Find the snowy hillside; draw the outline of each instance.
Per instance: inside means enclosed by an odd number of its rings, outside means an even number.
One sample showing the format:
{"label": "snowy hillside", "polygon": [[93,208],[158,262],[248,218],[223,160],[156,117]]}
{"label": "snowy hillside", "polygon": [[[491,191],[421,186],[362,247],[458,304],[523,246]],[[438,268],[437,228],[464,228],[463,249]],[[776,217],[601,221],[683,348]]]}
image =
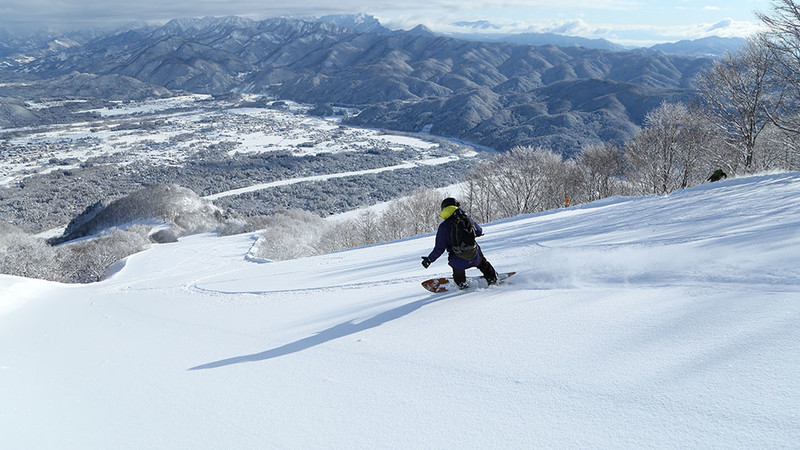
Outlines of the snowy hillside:
{"label": "snowy hillside", "polygon": [[433,246],[433,235],[293,261],[259,264],[244,260],[253,237],[196,235],[134,255],[120,271],[104,282],[78,287],[0,275],[0,447],[5,449],[168,448],[569,448],[670,447],[780,448],[797,446],[800,435],[800,172],[730,180],[682,191],[666,197],[615,198],[579,207],[488,224],[480,244],[497,270],[519,272],[505,285],[463,293],[431,295],[420,287],[421,280],[449,272],[442,259],[425,271],[418,262]]}

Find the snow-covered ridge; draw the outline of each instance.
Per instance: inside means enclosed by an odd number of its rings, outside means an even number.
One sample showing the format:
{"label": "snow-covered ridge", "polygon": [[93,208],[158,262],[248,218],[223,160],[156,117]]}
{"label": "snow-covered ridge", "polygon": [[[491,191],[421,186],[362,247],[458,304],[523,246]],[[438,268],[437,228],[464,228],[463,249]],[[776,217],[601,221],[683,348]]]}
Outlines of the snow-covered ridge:
{"label": "snow-covered ridge", "polygon": [[0,276],[0,398],[0,443],[3,448],[264,448],[349,448],[718,447],[767,448],[791,447],[800,440],[797,418],[800,390],[800,172],[727,180],[658,197],[614,198],[576,207],[487,224],[480,244],[496,269],[519,272],[505,285],[466,293],[430,294],[418,285],[424,279],[449,272],[442,260],[425,271],[418,262],[433,246],[433,235],[303,259],[255,265],[245,259],[252,236],[195,235],[136,254],[111,279],[91,285],[69,286]]}

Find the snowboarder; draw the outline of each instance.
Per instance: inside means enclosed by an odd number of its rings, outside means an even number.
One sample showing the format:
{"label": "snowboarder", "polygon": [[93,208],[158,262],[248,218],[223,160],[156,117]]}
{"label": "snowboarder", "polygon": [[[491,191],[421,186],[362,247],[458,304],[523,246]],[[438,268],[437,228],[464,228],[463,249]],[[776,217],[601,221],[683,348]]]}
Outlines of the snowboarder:
{"label": "snowboarder", "polygon": [[715,182],[727,178],[727,174],[721,169],[718,169],[713,172],[713,174],[706,180],[710,182]]}
{"label": "snowboarder", "polygon": [[497,282],[497,275],[495,270],[484,256],[480,248],[475,241],[475,237],[483,236],[483,230],[475,221],[459,208],[460,204],[456,199],[449,197],[442,200],[440,217],[445,220],[438,227],[434,248],[428,256],[422,257],[422,264],[426,269],[447,250],[448,254],[448,263],[453,271],[453,279],[460,289],[466,289],[468,285],[465,272],[467,268],[475,267],[479,269],[490,285]]}

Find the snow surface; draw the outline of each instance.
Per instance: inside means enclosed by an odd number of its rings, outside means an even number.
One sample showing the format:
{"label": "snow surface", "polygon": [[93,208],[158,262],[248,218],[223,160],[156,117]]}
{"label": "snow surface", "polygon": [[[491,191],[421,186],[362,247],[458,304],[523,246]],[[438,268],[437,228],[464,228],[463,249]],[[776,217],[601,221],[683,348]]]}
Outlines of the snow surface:
{"label": "snow surface", "polygon": [[0,275],[0,447],[5,449],[168,448],[509,448],[573,447],[797,448],[800,435],[800,172],[727,180],[660,197],[614,198],[583,206],[487,224],[481,247],[498,270],[519,272],[504,285],[463,293],[429,294],[418,283],[449,271],[443,260],[424,270],[418,261],[433,245],[433,235],[298,260],[258,264],[243,259],[254,239],[249,234],[222,238],[209,234],[185,237],[179,243],[159,245],[127,259],[127,265],[105,282],[77,286]]}
{"label": "snow surface", "polygon": [[211,100],[213,96],[205,94],[192,94],[160,99],[150,99],[139,102],[129,102],[125,103],[120,101],[116,107],[110,108],[91,109],[78,112],[94,112],[99,114],[103,117],[110,117],[123,116],[137,114],[151,114],[167,110],[173,108],[181,108],[191,103],[198,103]]}

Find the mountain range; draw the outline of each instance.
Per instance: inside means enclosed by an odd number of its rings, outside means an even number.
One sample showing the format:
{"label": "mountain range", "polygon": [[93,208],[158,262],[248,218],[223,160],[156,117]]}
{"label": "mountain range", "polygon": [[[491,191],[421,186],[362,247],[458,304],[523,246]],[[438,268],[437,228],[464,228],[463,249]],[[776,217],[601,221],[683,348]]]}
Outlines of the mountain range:
{"label": "mountain range", "polygon": [[586,144],[608,141],[621,143],[634,136],[648,111],[663,101],[692,101],[695,95],[693,78],[711,65],[713,58],[667,54],[664,49],[626,51],[570,45],[529,45],[521,43],[476,41],[438,35],[421,26],[409,31],[390,31],[370,16],[330,16],[315,21],[281,18],[257,21],[238,17],[178,19],[159,27],[141,26],[115,32],[80,34],[24,40],[0,39],[0,83],[23,80],[19,89],[1,92],[6,108],[15,103],[17,117],[23,117],[20,99],[31,98],[36,85],[77,73],[143,83],[135,92],[164,90],[217,94],[256,93],[313,104],[349,106],[360,112],[345,119],[350,124],[415,132],[423,131],[464,140],[502,150],[518,145],[542,145],[570,155]]}

